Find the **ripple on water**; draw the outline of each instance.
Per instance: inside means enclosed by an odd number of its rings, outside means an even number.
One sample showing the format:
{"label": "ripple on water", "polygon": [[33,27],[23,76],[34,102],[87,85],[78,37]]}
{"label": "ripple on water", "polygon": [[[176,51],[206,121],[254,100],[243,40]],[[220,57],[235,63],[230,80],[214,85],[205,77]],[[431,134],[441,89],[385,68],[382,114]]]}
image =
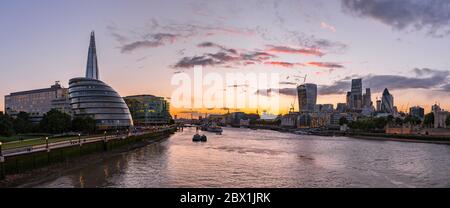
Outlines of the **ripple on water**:
{"label": "ripple on water", "polygon": [[373,141],[336,137],[303,136],[264,130],[235,129],[225,128],[222,136],[204,132],[208,137],[208,143],[193,143],[191,139],[196,130],[190,129],[177,133],[166,140],[126,153],[119,157],[113,157],[92,165],[68,173],[49,182],[38,185],[45,187],[448,187],[450,183],[450,147],[445,145]]}

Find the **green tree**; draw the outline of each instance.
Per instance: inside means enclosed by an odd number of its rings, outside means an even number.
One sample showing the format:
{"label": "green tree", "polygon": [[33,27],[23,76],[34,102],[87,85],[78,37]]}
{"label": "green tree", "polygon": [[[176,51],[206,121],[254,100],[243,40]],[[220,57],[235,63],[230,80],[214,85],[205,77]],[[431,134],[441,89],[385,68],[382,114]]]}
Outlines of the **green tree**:
{"label": "green tree", "polygon": [[0,136],[12,136],[14,133],[13,125],[12,120],[8,115],[0,115]]}
{"label": "green tree", "polygon": [[375,127],[378,129],[384,129],[388,122],[387,118],[381,117],[377,118],[375,118],[374,121]]}
{"label": "green tree", "polygon": [[397,118],[396,117],[394,121],[397,126],[400,126],[404,123],[402,119],[398,117]]}
{"label": "green tree", "polygon": [[407,116],[406,116],[404,121],[406,122],[404,123],[408,123],[412,125],[417,125],[421,123],[421,119],[416,116],[409,115]]}
{"label": "green tree", "polygon": [[341,126],[345,124],[348,124],[349,123],[347,119],[348,118],[342,117],[339,119],[339,125],[341,125]]}
{"label": "green tree", "polygon": [[434,124],[434,113],[432,112],[427,114],[426,113],[424,120],[424,125],[427,127],[432,127]]}
{"label": "green tree", "polygon": [[89,133],[95,132],[96,128],[96,123],[94,119],[90,117],[77,117],[72,120],[72,129],[73,131]]}
{"label": "green tree", "polygon": [[394,120],[394,116],[392,115],[388,115],[387,118],[386,117],[388,123],[392,123]]}
{"label": "green tree", "polygon": [[21,112],[17,115],[16,119],[13,120],[13,127],[15,132],[18,133],[28,133],[32,131],[33,129],[33,125],[30,120],[29,115],[29,114],[25,112]]}
{"label": "green tree", "polygon": [[71,116],[58,110],[53,109],[51,110],[45,114],[39,125],[40,126],[40,130],[47,133],[51,133],[53,134],[57,133],[61,133],[69,131],[71,128]]}

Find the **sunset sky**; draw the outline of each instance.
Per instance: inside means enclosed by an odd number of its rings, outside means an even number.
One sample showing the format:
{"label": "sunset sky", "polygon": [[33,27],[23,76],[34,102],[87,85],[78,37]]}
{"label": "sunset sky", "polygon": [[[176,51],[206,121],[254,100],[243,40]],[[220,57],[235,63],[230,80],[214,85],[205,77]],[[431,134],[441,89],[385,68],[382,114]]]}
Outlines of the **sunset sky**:
{"label": "sunset sky", "polygon": [[[350,90],[350,78],[363,78],[363,87],[372,87],[373,101],[387,87],[392,93],[399,111],[418,104],[428,110],[432,104],[439,103],[446,109],[450,109],[450,1],[444,0],[361,0],[294,0],[288,1],[250,0],[205,1],[96,0],[15,0],[0,2],[0,71],[0,109],[4,109],[4,96],[12,92],[48,87],[58,80],[67,88],[69,78],[84,76],[90,32],[95,29],[100,73],[100,79],[109,84],[123,96],[138,94],[152,94],[169,98],[175,87],[169,83],[173,75],[180,72],[190,73],[194,65],[204,65],[204,72],[280,72],[280,93],[287,94],[281,99],[282,111],[287,111],[291,103],[295,102],[295,84],[301,82],[293,77],[307,75],[307,82],[319,84],[319,103],[330,103],[345,102],[345,92]],[[175,114],[192,109],[172,109]],[[244,109],[251,112],[256,109]]]}

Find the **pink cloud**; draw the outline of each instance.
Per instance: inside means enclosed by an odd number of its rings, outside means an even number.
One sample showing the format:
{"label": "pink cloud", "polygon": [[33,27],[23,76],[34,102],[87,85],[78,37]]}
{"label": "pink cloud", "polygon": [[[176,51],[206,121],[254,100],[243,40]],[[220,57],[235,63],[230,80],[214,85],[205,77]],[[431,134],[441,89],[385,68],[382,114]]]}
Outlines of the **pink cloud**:
{"label": "pink cloud", "polygon": [[321,28],[332,31],[332,32],[336,32],[336,28],[333,26],[325,22],[321,22]]}

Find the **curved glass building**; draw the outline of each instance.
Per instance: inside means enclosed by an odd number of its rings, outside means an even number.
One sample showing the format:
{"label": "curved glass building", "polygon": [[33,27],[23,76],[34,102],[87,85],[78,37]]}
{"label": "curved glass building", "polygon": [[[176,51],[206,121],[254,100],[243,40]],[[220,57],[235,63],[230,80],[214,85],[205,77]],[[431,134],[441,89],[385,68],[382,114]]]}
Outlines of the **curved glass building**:
{"label": "curved glass building", "polygon": [[69,81],[69,94],[70,102],[74,116],[88,116],[93,118],[96,122],[98,129],[114,129],[127,128],[133,125],[132,118],[127,105],[122,97],[112,88],[102,81],[98,80],[98,70],[95,46],[95,38],[94,33],[92,33],[88,56],[88,62],[86,72],[86,78],[74,78]]}

